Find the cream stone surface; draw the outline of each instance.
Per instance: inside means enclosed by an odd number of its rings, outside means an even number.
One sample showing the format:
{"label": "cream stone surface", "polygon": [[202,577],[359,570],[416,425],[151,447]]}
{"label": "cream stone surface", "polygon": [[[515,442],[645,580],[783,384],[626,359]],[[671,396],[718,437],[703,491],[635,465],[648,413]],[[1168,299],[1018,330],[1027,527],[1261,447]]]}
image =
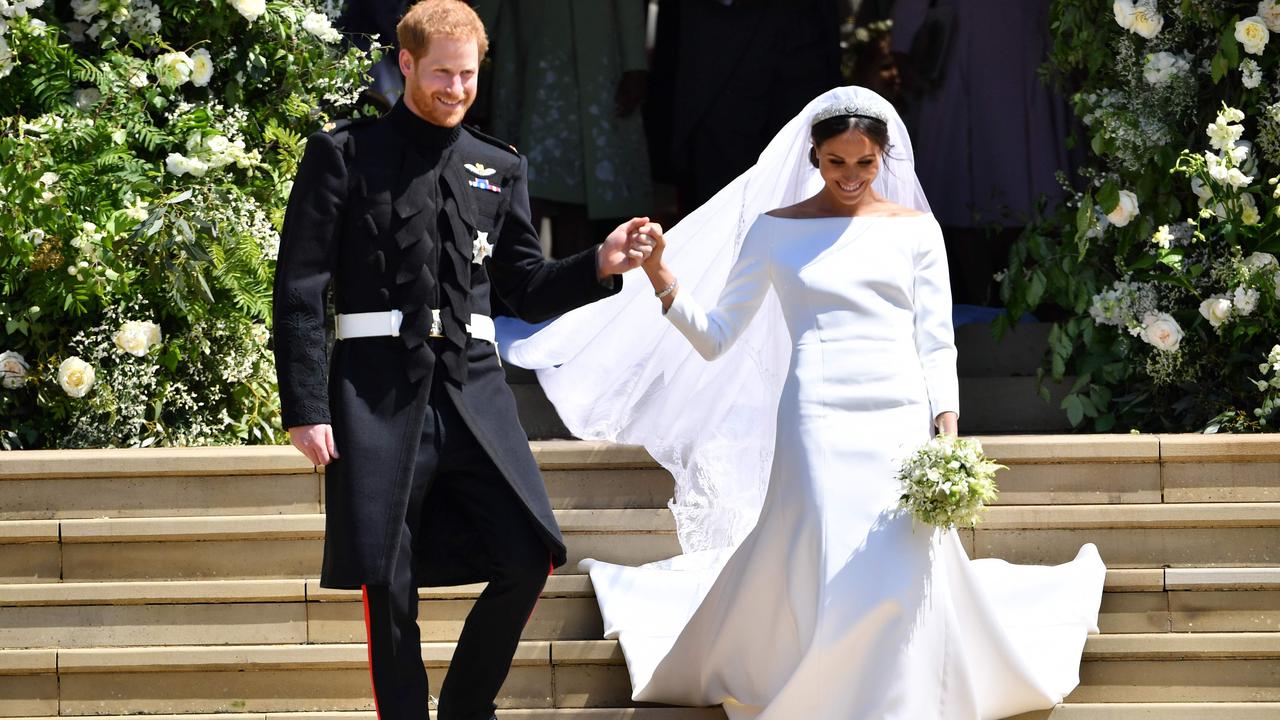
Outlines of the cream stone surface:
{"label": "cream stone surface", "polygon": [[172,582],[161,581],[76,583],[72,582],[0,585],[0,606],[121,605],[237,602],[276,602],[301,601],[305,599],[306,582],[302,580],[270,580],[194,581]]}
{"label": "cream stone surface", "polygon": [[42,477],[134,477],[146,475],[185,475],[291,473],[314,471],[314,467],[295,448],[282,446],[243,446],[232,448],[217,447],[67,450],[38,450],[0,453],[0,479],[12,479]]}
{"label": "cream stone surface", "polygon": [[589,441],[549,440],[550,441],[532,441],[530,445],[535,459],[542,470],[609,467],[659,467],[644,448],[636,446],[615,445],[610,443]]}
{"label": "cream stone surface", "polygon": [[1153,463],[1073,463],[1059,464],[1009,464],[1007,470],[1000,471],[996,478],[999,488],[998,505],[1084,504],[1119,503],[1158,503],[1162,500],[1160,467]]}
{"label": "cream stone surface", "polygon": [[1273,590],[1259,591],[1175,591],[1168,593],[1173,632],[1274,632],[1280,629],[1280,591]]}
{"label": "cream stone surface", "polygon": [[64,477],[9,480],[0,483],[0,520],[60,518],[76,518],[256,514],[269,515],[319,512],[319,475],[308,474],[256,475],[149,476],[108,478]]}
{"label": "cream stone surface", "polygon": [[1230,567],[1280,564],[1280,528],[1160,528],[1145,530],[1105,528],[1099,529],[990,530],[979,526],[976,535],[975,557],[998,557],[1016,563],[1061,563],[1072,559],[1082,543],[1092,542],[1097,545],[1102,558],[1109,568],[1157,568],[1165,565]]}
{"label": "cream stone surface", "polygon": [[672,478],[664,469],[655,468],[547,470],[542,473],[554,509],[624,508],[665,508],[674,491]]}
{"label": "cream stone surface", "polygon": [[1276,461],[1257,462],[1162,463],[1161,470],[1165,502],[1271,502],[1280,501],[1280,462]]}
{"label": "cream stone surface", "polygon": [[1280,702],[1280,660],[1216,660],[1180,659],[1163,660],[1084,661],[1081,670],[1081,684],[1066,700],[1072,703],[1109,702]]}
{"label": "cream stone surface", "polygon": [[249,540],[178,542],[76,543],[63,545],[63,577],[68,580],[113,580],[299,578],[313,576],[320,565],[322,556],[322,542],[319,538],[306,540]]}
{"label": "cream stone surface", "polygon": [[558,665],[554,668],[555,686],[555,705],[559,708],[579,708],[615,706],[629,704],[631,696],[631,684],[625,665]]}
{"label": "cream stone surface", "polygon": [[266,643],[303,643],[307,641],[306,607],[301,603],[243,604],[205,605],[101,605],[95,606],[9,607],[0,612],[0,647],[48,647],[71,648],[158,645],[249,644]]}
{"label": "cream stone surface", "polygon": [[1119,593],[1107,592],[1103,596],[1099,617],[1099,627],[1103,633],[1128,633],[1169,632],[1171,627],[1169,600],[1166,594],[1162,592]]}
{"label": "cream stone surface", "polygon": [[59,690],[57,677],[51,673],[43,675],[0,675],[0,717],[27,716],[49,717],[58,715],[59,709]]}
{"label": "cream stone surface", "polygon": [[55,542],[8,544],[0,540],[0,583],[28,583],[58,581],[61,571],[61,547]]}

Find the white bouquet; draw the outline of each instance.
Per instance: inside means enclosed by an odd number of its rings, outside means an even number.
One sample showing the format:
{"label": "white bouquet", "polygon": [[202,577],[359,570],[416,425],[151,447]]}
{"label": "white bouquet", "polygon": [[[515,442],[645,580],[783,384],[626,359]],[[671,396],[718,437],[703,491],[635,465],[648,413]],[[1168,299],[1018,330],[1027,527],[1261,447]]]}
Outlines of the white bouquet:
{"label": "white bouquet", "polygon": [[1006,468],[986,458],[979,440],[939,434],[904,461],[897,475],[903,487],[899,506],[921,522],[943,528],[975,524],[984,505],[993,502],[999,496],[994,477],[997,471]]}

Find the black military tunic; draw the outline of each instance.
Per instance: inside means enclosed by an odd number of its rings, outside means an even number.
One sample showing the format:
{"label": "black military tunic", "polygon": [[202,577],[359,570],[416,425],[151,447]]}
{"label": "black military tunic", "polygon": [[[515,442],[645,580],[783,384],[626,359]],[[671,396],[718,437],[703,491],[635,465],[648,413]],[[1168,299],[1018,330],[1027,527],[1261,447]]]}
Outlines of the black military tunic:
{"label": "black military tunic", "polygon": [[[494,346],[462,334],[470,314],[491,315],[491,289],[521,318],[537,322],[619,291],[621,278],[598,279],[595,248],[557,262],[544,260],[529,210],[525,159],[504,144],[465,128],[444,129],[422,121],[401,103],[386,117],[352,123],[310,136],[285,215],[275,286],[275,346],[284,426],[331,423],[340,457],[326,468],[326,533],[322,585],[341,589],[387,583],[396,558],[422,429],[435,373],[444,373],[449,395],[469,428],[535,521],[557,567],[566,561],[565,547]],[[420,585],[477,583],[485,578],[472,553],[476,533],[447,511],[426,510],[427,558],[418,558]],[[401,310],[404,318],[399,336],[337,341],[326,359],[326,295],[330,288],[337,314]],[[445,340],[428,340],[432,309],[443,311]]]}

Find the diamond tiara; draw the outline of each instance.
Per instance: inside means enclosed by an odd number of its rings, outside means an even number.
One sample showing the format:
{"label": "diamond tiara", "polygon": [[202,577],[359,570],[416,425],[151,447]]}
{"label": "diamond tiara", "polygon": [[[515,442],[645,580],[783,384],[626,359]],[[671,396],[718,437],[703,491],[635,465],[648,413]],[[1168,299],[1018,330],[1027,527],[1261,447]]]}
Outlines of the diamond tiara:
{"label": "diamond tiara", "polygon": [[811,126],[836,116],[855,116],[875,119],[887,124],[887,117],[880,109],[854,103],[845,103],[826,107],[818,111],[811,122]]}

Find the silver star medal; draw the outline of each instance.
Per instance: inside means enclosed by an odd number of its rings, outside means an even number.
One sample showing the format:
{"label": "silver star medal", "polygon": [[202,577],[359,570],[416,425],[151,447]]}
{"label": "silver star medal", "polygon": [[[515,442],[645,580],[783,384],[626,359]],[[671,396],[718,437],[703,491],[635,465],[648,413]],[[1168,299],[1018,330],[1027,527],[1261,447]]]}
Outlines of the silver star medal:
{"label": "silver star medal", "polygon": [[473,244],[473,263],[478,264],[482,264],[485,258],[491,256],[493,251],[493,244],[487,241],[488,232],[477,232],[477,236]]}

